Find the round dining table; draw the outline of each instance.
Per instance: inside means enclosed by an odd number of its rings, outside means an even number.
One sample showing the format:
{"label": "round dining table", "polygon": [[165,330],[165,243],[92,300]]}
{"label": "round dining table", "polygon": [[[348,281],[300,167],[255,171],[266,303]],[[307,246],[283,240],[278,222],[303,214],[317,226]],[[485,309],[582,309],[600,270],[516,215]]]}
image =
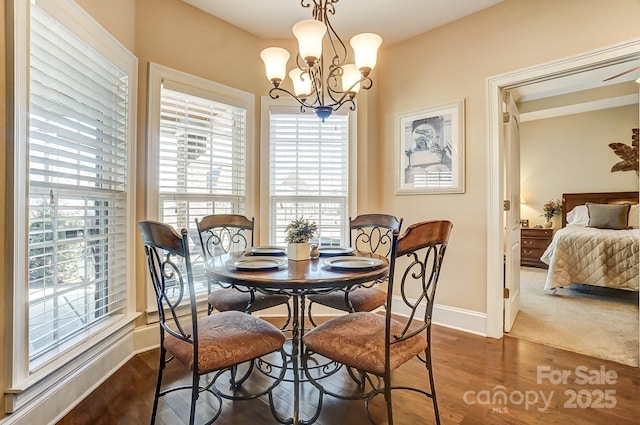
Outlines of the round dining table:
{"label": "round dining table", "polygon": [[306,306],[305,297],[310,294],[320,294],[338,290],[350,290],[360,285],[384,280],[389,271],[388,260],[384,257],[375,254],[353,251],[347,256],[330,256],[298,261],[289,260],[284,256],[277,257],[252,255],[252,250],[214,258],[204,266],[208,275],[214,282],[226,287],[230,285],[237,287],[241,290],[252,289],[269,294],[285,294],[291,296],[292,301],[291,336],[291,366],[294,397],[291,418],[279,418],[275,409],[271,406],[275,419],[282,424],[309,424],[315,422],[320,413],[318,409],[312,418],[304,419],[300,418],[300,396],[301,388],[300,365],[305,324]]}

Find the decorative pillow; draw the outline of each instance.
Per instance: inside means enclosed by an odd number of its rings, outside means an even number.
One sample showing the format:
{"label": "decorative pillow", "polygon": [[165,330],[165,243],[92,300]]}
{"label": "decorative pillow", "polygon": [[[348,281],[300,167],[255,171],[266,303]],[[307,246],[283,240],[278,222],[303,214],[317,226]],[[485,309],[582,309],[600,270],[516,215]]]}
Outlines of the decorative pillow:
{"label": "decorative pillow", "polygon": [[631,206],[629,214],[628,223],[629,227],[636,229],[640,228],[640,216],[639,205],[636,204]]}
{"label": "decorative pillow", "polygon": [[570,211],[566,214],[567,225],[587,226],[589,222],[589,215],[588,210],[586,205],[580,205],[575,207]]}
{"label": "decorative pillow", "polygon": [[629,227],[628,222],[628,218],[631,205],[630,203],[620,204],[600,204],[586,203],[589,215],[589,222],[588,227],[619,230],[626,229]]}

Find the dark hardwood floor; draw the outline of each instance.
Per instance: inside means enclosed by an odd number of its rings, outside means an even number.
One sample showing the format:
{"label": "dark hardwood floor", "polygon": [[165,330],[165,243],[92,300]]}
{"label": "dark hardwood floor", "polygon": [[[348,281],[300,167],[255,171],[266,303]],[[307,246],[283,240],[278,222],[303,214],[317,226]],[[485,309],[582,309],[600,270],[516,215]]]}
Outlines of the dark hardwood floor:
{"label": "dark hardwood floor", "polygon": [[[632,367],[597,359],[509,337],[498,340],[433,326],[433,359],[442,425],[493,425],[542,424],[580,425],[591,424],[614,425],[637,425],[640,417],[640,371]],[[158,349],[137,355],[60,421],[59,425],[149,424],[156,376]],[[267,397],[255,401],[225,402],[221,415],[215,423],[222,425],[251,425],[276,424],[269,409]],[[430,401],[405,392],[394,394],[394,422],[399,425],[434,424]],[[362,401],[345,401],[326,397],[317,425],[369,424]],[[188,423],[188,397],[175,395],[160,403],[157,424],[177,425]],[[418,361],[407,364],[395,373],[394,380],[420,386],[426,376],[422,365]],[[315,409],[313,390],[303,393],[302,418]],[[284,385],[275,394],[283,413],[290,395],[290,386]],[[187,376],[177,364],[168,366],[167,381],[183,379]],[[378,397],[371,411],[381,423],[386,423],[382,397]],[[332,385],[341,386],[348,380],[332,379]]]}

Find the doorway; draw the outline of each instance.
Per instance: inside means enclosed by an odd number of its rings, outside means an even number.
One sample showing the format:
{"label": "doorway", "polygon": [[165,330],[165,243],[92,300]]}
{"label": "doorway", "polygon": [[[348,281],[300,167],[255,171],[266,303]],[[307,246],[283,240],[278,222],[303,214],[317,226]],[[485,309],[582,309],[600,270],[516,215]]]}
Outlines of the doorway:
{"label": "doorway", "polygon": [[503,101],[505,92],[517,88],[555,80],[601,69],[617,64],[636,63],[640,57],[640,38],[623,43],[573,57],[495,77],[489,79],[489,119],[488,192],[489,210],[487,228],[487,250],[488,254],[487,283],[487,336],[501,338],[504,333],[504,294],[511,283],[505,275],[505,263],[510,265],[510,253],[505,251],[505,227],[510,219],[509,214],[503,211],[504,200],[509,199],[505,192],[504,171],[506,156],[503,141]]}

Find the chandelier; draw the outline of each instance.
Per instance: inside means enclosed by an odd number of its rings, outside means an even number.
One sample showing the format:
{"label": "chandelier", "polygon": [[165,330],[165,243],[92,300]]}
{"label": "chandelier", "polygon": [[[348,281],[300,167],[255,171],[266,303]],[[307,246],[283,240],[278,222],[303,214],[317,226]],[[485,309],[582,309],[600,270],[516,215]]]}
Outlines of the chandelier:
{"label": "chandelier", "polygon": [[[323,121],[345,104],[355,111],[355,97],[360,89],[367,90],[374,84],[369,75],[376,64],[377,51],[382,42],[382,38],[378,34],[364,33],[355,36],[349,41],[355,55],[355,63],[347,63],[348,54],[346,45],[338,35],[329,21],[329,15],[335,15],[335,5],[340,0],[301,0],[301,6],[307,8],[313,4],[313,19],[303,20],[294,25],[292,31],[298,42],[298,52],[296,58],[296,66],[288,74],[293,84],[293,91],[283,88],[282,84],[286,76],[286,66],[290,56],[287,50],[277,47],[270,47],[263,50],[260,55],[265,64],[266,74],[273,87],[269,92],[271,99],[277,99],[282,94],[289,95],[299,103],[301,111],[311,109]],[[331,51],[323,52],[325,34]],[[325,58],[328,64],[325,69]]]}

